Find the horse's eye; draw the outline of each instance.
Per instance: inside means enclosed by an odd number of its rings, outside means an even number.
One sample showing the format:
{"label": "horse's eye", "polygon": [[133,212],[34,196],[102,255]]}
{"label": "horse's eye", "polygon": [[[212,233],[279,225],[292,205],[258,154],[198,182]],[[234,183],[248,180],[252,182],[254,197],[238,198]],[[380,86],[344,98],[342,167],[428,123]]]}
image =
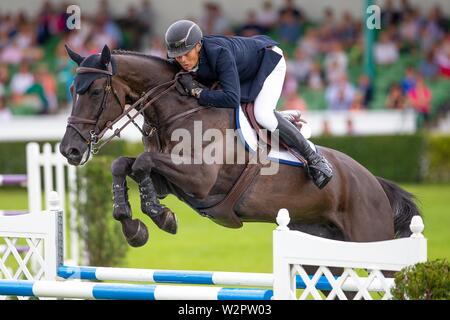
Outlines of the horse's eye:
{"label": "horse's eye", "polygon": [[100,89],[96,89],[92,91],[91,94],[91,95],[96,96],[101,94],[101,90]]}

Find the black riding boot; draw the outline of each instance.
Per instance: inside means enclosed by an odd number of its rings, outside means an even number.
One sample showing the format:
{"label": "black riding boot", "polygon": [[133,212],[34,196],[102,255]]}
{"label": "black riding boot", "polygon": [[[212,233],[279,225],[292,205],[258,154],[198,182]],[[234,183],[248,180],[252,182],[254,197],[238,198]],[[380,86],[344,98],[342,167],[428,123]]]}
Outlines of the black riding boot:
{"label": "black riding boot", "polygon": [[303,136],[298,128],[276,111],[274,111],[278,122],[277,130],[278,129],[280,138],[290,147],[298,151],[308,161],[309,173],[313,181],[319,189],[322,189],[331,179],[333,175],[331,166],[327,160],[312,149],[309,143]]}

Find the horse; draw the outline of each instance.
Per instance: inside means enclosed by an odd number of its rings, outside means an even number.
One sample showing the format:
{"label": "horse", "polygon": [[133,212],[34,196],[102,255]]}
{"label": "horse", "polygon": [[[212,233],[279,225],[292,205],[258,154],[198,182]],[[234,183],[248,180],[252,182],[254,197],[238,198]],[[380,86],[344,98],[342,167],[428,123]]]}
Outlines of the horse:
{"label": "horse", "polygon": [[[100,53],[83,57],[66,46],[67,53],[78,66],[75,81],[73,108],[59,150],[71,165],[79,165],[85,162],[106,130],[120,118],[127,116],[134,122],[129,112],[132,108],[144,116],[145,124],[141,129],[143,136],[144,152],[135,157],[122,156],[114,160],[111,167],[113,179],[114,209],[113,216],[122,223],[122,230],[129,244],[136,247],[144,245],[148,239],[148,230],[143,222],[133,218],[128,199],[127,176],[138,182],[141,198],[141,210],[147,215],[163,230],[175,234],[178,226],[176,216],[170,209],[160,204],[159,200],[172,193],[197,212],[226,227],[237,228],[248,222],[260,222],[275,223],[278,210],[283,207],[289,210],[290,218],[289,228],[325,238],[344,241],[364,242],[379,241],[410,236],[409,224],[414,215],[420,215],[414,196],[391,181],[374,175],[350,156],[330,148],[317,146],[318,151],[328,159],[334,168],[334,176],[324,189],[318,189],[307,175],[305,168],[280,163],[277,173],[272,175],[261,175],[261,165],[250,164],[251,154],[238,139],[223,145],[223,157],[236,158],[236,153],[243,150],[246,155],[245,163],[175,163],[171,154],[179,141],[173,141],[172,134],[179,128],[193,134],[195,121],[202,121],[202,133],[209,129],[215,129],[225,134],[226,130],[236,129],[235,109],[199,106],[197,99],[183,94],[179,89],[177,81],[178,67],[164,59],[136,52],[119,50],[111,51],[106,45]],[[224,141],[200,141],[204,148],[220,145]],[[199,151],[193,146],[184,156],[193,159]],[[121,134],[116,130],[114,137]]]}

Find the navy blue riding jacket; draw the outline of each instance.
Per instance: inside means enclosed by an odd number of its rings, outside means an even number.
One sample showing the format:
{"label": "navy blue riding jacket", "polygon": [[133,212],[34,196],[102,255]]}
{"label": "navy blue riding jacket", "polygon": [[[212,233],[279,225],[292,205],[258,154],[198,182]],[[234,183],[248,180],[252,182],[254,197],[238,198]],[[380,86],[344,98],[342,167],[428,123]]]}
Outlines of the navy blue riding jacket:
{"label": "navy blue riding jacket", "polygon": [[196,71],[197,79],[201,82],[207,84],[211,84],[217,81],[221,84],[222,90],[210,90],[206,89],[201,92],[199,99],[199,105],[219,107],[238,107],[240,103],[253,102],[259,93],[267,76],[271,73],[280,60],[282,56],[268,48],[279,44],[267,36],[241,37],[209,36],[205,36],[203,40],[198,67]]}

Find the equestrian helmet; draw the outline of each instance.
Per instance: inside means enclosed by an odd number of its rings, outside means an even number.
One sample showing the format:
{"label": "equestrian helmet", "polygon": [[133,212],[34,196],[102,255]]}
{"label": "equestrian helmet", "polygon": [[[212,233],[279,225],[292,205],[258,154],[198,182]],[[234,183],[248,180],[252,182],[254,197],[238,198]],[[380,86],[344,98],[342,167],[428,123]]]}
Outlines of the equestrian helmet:
{"label": "equestrian helmet", "polygon": [[203,35],[201,30],[199,26],[195,23],[191,21],[187,20],[180,20],[170,25],[166,32],[165,37],[165,42],[168,53],[168,58],[173,58],[184,55],[194,48],[195,45],[202,40]]}

